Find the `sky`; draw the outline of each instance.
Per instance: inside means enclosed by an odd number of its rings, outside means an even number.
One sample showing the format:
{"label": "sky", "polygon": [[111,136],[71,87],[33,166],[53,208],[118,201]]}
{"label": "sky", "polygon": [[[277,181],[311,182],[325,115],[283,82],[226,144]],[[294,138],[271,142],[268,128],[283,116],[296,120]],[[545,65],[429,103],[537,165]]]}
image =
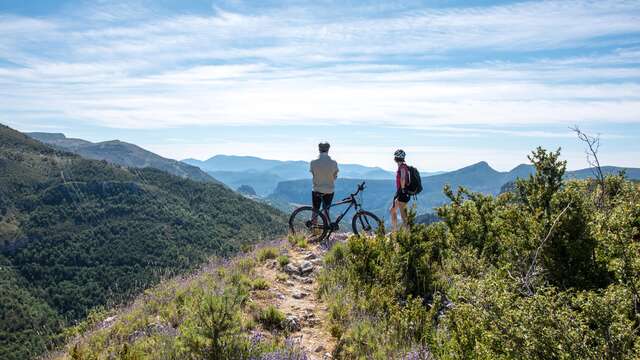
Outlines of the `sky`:
{"label": "sky", "polygon": [[573,125],[601,138],[600,158],[604,164],[640,168],[640,1],[571,0],[551,1],[356,1],[130,0],[126,1],[0,0],[0,122],[21,131],[59,132],[92,141],[123,139],[170,158],[208,158],[217,154],[251,155],[282,160],[308,160],[315,157],[320,140],[332,143],[331,155],[340,162],[394,168],[393,153],[398,147],[407,151],[407,160],[424,171],[453,170],[482,160],[501,171],[527,162],[527,154],[539,145],[552,150],[560,147],[570,169],[588,167],[583,146],[569,128]]}

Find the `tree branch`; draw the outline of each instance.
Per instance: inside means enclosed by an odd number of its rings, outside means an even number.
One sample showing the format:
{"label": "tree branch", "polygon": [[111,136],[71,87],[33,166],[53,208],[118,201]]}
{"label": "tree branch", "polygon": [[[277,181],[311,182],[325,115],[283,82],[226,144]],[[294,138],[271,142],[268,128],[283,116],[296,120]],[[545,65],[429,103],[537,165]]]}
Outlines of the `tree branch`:
{"label": "tree branch", "polygon": [[533,295],[533,289],[531,283],[532,278],[534,275],[535,269],[537,264],[537,260],[542,249],[544,245],[548,240],[562,215],[569,209],[572,204],[571,201],[556,217],[553,222],[552,225],[544,239],[540,243],[536,250],[532,260],[532,262],[522,282],[526,289],[529,296]]}

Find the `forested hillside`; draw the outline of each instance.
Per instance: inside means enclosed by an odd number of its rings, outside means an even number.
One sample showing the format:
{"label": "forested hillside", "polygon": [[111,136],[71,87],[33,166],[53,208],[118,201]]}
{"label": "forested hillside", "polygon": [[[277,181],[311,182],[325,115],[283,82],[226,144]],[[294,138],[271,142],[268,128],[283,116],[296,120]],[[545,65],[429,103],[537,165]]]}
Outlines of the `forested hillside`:
{"label": "forested hillside", "polygon": [[51,148],[7,127],[0,125],[0,280],[2,286],[0,292],[0,359],[25,359],[43,351],[45,345],[54,341],[61,329],[75,320],[83,318],[92,307],[120,302],[154,283],[162,277],[194,268],[215,254],[226,255],[238,250],[242,245],[273,237],[286,231],[284,215],[271,207],[249,200],[219,184],[196,182],[174,176],[158,170],[119,167],[103,161],[90,160]]}

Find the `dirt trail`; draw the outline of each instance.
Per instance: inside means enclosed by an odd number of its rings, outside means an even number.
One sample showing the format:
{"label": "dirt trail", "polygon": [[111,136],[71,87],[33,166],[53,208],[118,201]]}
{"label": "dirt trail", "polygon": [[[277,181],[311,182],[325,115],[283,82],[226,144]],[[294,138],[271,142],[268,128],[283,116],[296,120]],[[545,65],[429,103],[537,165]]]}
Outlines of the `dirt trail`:
{"label": "dirt trail", "polygon": [[[296,322],[300,329],[293,332],[290,337],[297,340],[300,345],[307,353],[310,359],[330,359],[336,342],[327,330],[326,322],[327,316],[327,309],[317,295],[318,286],[316,277],[322,266],[322,258],[325,252],[317,245],[311,244],[305,249],[294,247],[288,247],[286,251],[292,265],[287,272],[278,266],[274,259],[256,268],[258,274],[268,280],[271,285],[269,291],[272,295],[262,301],[266,304],[272,304]],[[313,270],[305,274],[297,274],[290,270],[302,264],[313,265]]]}

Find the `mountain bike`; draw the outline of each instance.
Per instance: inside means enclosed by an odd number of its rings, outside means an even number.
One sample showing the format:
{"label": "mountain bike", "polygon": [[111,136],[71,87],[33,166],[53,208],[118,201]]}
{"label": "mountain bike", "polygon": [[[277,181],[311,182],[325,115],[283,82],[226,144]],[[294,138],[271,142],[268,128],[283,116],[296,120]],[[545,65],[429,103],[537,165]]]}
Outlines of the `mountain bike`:
{"label": "mountain bike", "polygon": [[335,222],[331,223],[329,219],[322,210],[316,210],[311,206],[303,206],[294,210],[290,217],[289,222],[290,233],[296,236],[300,235],[305,237],[308,241],[315,242],[319,242],[330,236],[334,232],[339,230],[339,223],[352,208],[355,208],[355,214],[353,215],[351,223],[353,232],[357,235],[365,235],[370,236],[375,234],[379,228],[383,227],[383,222],[374,214],[368,211],[362,209],[361,198],[359,202],[357,196],[365,190],[365,181],[357,186],[357,192],[351,194],[337,203],[331,205],[329,209],[342,205],[349,204],[341,215],[337,217]]}

